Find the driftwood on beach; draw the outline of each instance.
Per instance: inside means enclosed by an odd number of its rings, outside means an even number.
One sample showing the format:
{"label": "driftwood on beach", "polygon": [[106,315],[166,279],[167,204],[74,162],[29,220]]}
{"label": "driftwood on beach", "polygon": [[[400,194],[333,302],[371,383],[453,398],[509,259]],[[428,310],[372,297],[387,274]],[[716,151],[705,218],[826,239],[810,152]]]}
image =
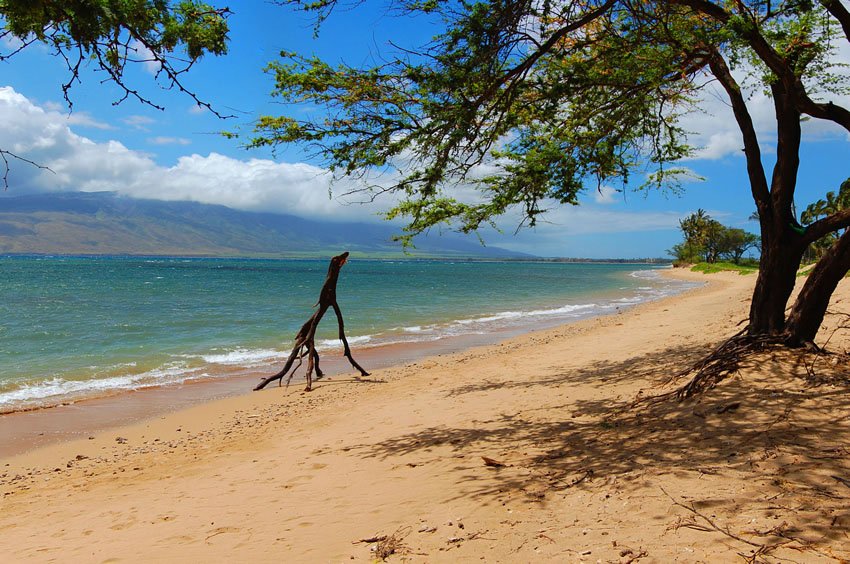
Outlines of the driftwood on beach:
{"label": "driftwood on beach", "polygon": [[333,257],[330,262],[326,279],[322,287],[317,304],[318,308],[314,313],[304,324],[296,335],[294,346],[282,370],[277,373],[262,380],[253,390],[260,390],[276,380],[281,382],[284,376],[288,375],[286,382],[288,386],[295,372],[307,356],[307,371],[306,375],[307,385],[304,391],[312,391],[312,375],[314,368],[318,379],[323,376],[319,363],[319,356],[315,347],[315,335],[318,325],[326,311],[332,307],[338,320],[339,338],[342,342],[344,347],[344,356],[347,357],[352,366],[358,370],[362,376],[369,376],[368,372],[359,365],[353,358],[344,331],[344,322],[342,313],[336,298],[336,287],[341,267],[346,263],[349,253],[345,252],[340,255]]}

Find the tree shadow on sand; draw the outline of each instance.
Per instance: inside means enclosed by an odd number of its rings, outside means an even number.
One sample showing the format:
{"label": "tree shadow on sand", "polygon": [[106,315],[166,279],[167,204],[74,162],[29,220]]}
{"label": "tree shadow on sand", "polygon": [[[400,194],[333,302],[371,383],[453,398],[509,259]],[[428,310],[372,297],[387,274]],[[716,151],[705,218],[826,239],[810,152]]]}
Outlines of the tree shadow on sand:
{"label": "tree shadow on sand", "polygon": [[449,392],[449,397],[501,389],[518,389],[523,390],[533,387],[588,386],[596,388],[605,388],[613,384],[636,382],[646,382],[653,385],[658,385],[673,380],[683,367],[694,363],[705,355],[705,345],[687,345],[668,348],[664,350],[632,358],[622,362],[613,362],[601,361],[570,370],[565,370],[559,366],[552,366],[548,373],[539,376],[521,380],[511,379],[512,374],[506,370],[505,377],[457,386]]}
{"label": "tree shadow on sand", "polygon": [[[358,448],[364,456],[385,459],[404,456],[454,457],[462,461],[454,469],[458,486],[451,495],[486,499],[512,491],[526,495],[529,503],[545,503],[545,498],[572,488],[592,489],[616,482],[618,490],[634,495],[662,495],[655,481],[660,475],[673,481],[704,480],[705,499],[684,504],[668,494],[672,504],[683,510],[678,525],[732,536],[730,527],[746,527],[739,517],[744,510],[778,526],[750,530],[741,542],[763,549],[762,557],[781,546],[831,558],[830,546],[850,546],[850,375],[846,362],[785,350],[767,351],[743,362],[741,375],[730,378],[716,388],[693,399],[680,402],[670,399],[656,402],[634,397],[613,400],[608,397],[570,401],[568,388],[577,384],[602,388],[611,384],[655,384],[655,393],[686,364],[705,354],[704,346],[673,348],[620,362],[599,361],[584,369],[543,374],[540,378],[519,382],[494,380],[454,388],[449,397],[468,396],[465,405],[474,406],[474,395],[507,388],[526,389],[537,386],[566,389],[553,395],[552,403],[518,413],[497,413],[466,427],[435,426]],[[749,492],[734,492],[723,488],[724,477],[747,480]],[[723,528],[714,527],[700,509],[708,508],[727,519]],[[488,468],[480,462],[483,455],[505,466]],[[470,406],[470,417],[480,415]]]}

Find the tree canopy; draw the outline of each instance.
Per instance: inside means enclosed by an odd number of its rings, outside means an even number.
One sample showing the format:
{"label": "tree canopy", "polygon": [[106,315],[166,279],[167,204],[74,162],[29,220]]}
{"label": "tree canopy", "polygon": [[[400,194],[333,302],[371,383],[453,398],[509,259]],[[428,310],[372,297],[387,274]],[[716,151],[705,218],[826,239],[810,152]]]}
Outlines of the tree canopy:
{"label": "tree canopy", "polygon": [[69,76],[63,87],[66,102],[71,105],[69,91],[80,78],[80,70],[88,64],[105,73],[104,82],[112,82],[122,90],[123,96],[117,103],[131,96],[146,104],[158,106],[125,81],[125,68],[128,63],[149,63],[155,66],[158,78],[163,78],[167,87],[176,88],[188,94],[198,103],[210,107],[182,85],[180,76],[188,71],[199,58],[208,53],[218,55],[226,53],[228,8],[219,8],[194,0],[171,2],[164,0],[78,0],[64,1],[0,0],[0,39],[7,40],[8,47],[0,53],[0,61],[5,61],[33,43],[44,43],[68,64]]}
{"label": "tree canopy", "polygon": [[746,251],[759,245],[759,237],[742,229],[725,226],[708,215],[704,210],[700,209],[679,222],[685,241],[676,245],[669,251],[676,259],[677,263],[688,263],[701,262],[713,263],[721,259],[726,259],[738,264]]}
{"label": "tree canopy", "polygon": [[[430,43],[415,50],[398,50],[371,66],[358,67],[288,52],[268,67],[276,80],[274,95],[287,104],[308,103],[322,110],[306,119],[290,115],[262,117],[257,123],[254,147],[296,142],[309,143],[337,174],[361,178],[365,191],[402,195],[389,217],[406,216],[408,237],[446,221],[468,232],[512,210],[531,225],[549,205],[577,204],[580,191],[611,182],[676,189],[684,171],[681,159],[693,153],[679,117],[695,108],[705,84],[716,81],[725,93],[741,135],[751,196],[758,211],[761,235],[760,271],[750,315],[749,333],[781,336],[791,331],[788,342],[805,342],[814,336],[786,325],[786,309],[805,248],[829,233],[850,226],[850,209],[840,210],[803,227],[794,210],[803,117],[832,122],[850,132],[850,111],[839,102],[850,86],[836,62],[836,45],[850,39],[850,12],[839,0],[677,0],[667,1],[577,0],[557,2],[491,0],[472,2],[403,1],[392,5],[401,13],[439,15],[444,28]],[[763,89],[773,101],[777,127],[773,171],[769,175],[762,157],[762,143],[750,112],[748,91]],[[280,2],[327,17],[336,1],[302,2]],[[816,294],[831,294],[834,275],[810,278]],[[790,316],[823,317],[798,301]],[[829,260],[822,266],[840,270],[841,261]]]}
{"label": "tree canopy", "polygon": [[[102,82],[112,83],[119,88],[120,95],[115,104],[133,98],[146,105],[162,109],[156,102],[142,93],[139,87],[127,80],[125,70],[129,65],[138,64],[154,65],[157,83],[166,88],[179,90],[189,96],[199,105],[219,115],[213,107],[184,85],[182,78],[204,54],[222,55],[226,53],[229,9],[194,0],[167,1],[161,0],[0,0],[0,62],[6,61],[34,43],[44,44],[67,64],[68,74],[62,86],[63,94],[68,106],[72,107],[71,88],[80,80],[82,70],[89,67],[103,74]],[[8,158],[14,158],[34,164],[25,157],[0,148],[0,155],[5,165],[3,181],[8,182]]]}
{"label": "tree canopy", "polygon": [[[401,11],[440,13],[446,30],[417,52],[406,51],[369,69],[333,64],[294,53],[283,53],[283,60],[269,65],[276,78],[275,95],[288,103],[310,102],[326,109],[321,119],[301,120],[288,116],[269,116],[260,120],[254,146],[306,140],[319,150],[333,170],[344,175],[362,175],[381,167],[390,173],[368,187],[377,192],[397,191],[407,198],[389,214],[407,216],[413,233],[450,219],[467,232],[515,207],[530,223],[550,204],[577,204],[577,195],[587,184],[638,179],[636,184],[675,187],[685,170],[675,164],[693,151],[678,124],[679,114],[690,110],[709,73],[727,71],[730,64],[753,63],[745,50],[748,17],[772,33],[774,49],[782,49],[795,59],[804,82],[816,78],[821,89],[841,88],[830,70],[828,36],[834,33],[831,19],[807,3],[750,3],[755,11],[715,17],[713,2],[511,2],[500,0],[470,4],[448,2],[402,3]],[[463,200],[447,192],[459,184],[479,188],[481,197]],[[768,80],[772,70],[761,63],[753,72]]]}

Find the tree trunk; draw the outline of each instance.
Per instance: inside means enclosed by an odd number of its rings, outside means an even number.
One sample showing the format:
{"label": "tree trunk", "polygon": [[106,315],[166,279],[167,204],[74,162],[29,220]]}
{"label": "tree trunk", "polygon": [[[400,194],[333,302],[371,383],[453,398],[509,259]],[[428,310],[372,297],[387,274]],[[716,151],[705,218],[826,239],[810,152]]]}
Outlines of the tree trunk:
{"label": "tree trunk", "polygon": [[792,346],[803,346],[813,343],[824,317],[831,297],[838,284],[850,269],[850,234],[845,233],[829,249],[815,265],[796,300],[788,317],[785,329],[786,343]]}
{"label": "tree trunk", "polygon": [[[763,239],[759,272],[751,303],[748,332],[750,336],[763,335],[781,335],[785,328],[785,310],[796,281],[796,274],[800,264],[804,248],[799,239],[791,229],[778,228],[785,233],[766,235],[767,231],[762,227]],[[774,227],[773,231],[779,230]]]}

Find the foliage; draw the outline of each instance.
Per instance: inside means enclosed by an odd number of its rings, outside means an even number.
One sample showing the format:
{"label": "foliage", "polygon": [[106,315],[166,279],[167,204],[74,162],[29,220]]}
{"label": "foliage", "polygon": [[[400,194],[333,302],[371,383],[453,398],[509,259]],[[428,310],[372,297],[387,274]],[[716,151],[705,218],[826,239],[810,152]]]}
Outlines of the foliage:
{"label": "foliage", "polygon": [[43,43],[68,64],[69,76],[63,87],[66,102],[71,105],[69,92],[75,82],[80,81],[80,71],[86,65],[92,65],[107,76],[104,81],[116,84],[123,94],[117,103],[131,96],[148,105],[157,106],[124,80],[127,63],[152,64],[167,88],[175,88],[188,94],[200,105],[211,108],[183,86],[180,78],[206,53],[220,55],[226,52],[228,9],[215,7],[195,0],[172,2],[165,0],[0,0],[0,40],[9,47],[0,52],[0,61],[5,61],[33,43]]}
{"label": "foliage", "polygon": [[[228,10],[194,0],[174,2],[158,0],[0,0],[0,62],[4,62],[34,43],[44,44],[66,63],[69,75],[61,88],[69,108],[73,107],[70,92],[74,84],[79,82],[82,69],[89,65],[106,75],[100,82],[112,82],[121,93],[116,105],[130,98],[159,109],[163,109],[125,80],[125,70],[128,64],[154,65],[157,80],[165,89],[176,89],[189,96],[199,105],[222,117],[216,110],[183,85],[182,76],[206,53],[221,55],[226,52]],[[13,159],[41,168],[45,167],[23,156],[0,147],[0,158],[3,164],[2,184],[8,188],[9,160]]]}
{"label": "foliage", "polygon": [[708,263],[697,263],[690,269],[695,272],[700,272],[710,274],[728,271],[737,272],[742,275],[752,274],[758,272],[758,267],[751,265],[745,265],[721,261],[722,262]]}
{"label": "foliage", "polygon": [[707,263],[715,263],[721,258],[729,260],[738,265],[744,253],[749,249],[758,247],[760,243],[759,237],[742,229],[726,227],[712,218],[704,210],[700,209],[679,222],[684,236],[684,241],[674,246],[670,253],[675,257],[677,265],[703,261]]}
{"label": "foliage", "polygon": [[[610,0],[551,2],[492,0],[473,3],[435,2],[394,2],[397,13],[441,15],[444,29],[429,45],[383,57],[379,65],[362,68],[286,52],[267,68],[276,78],[275,95],[288,105],[307,103],[323,109],[307,120],[289,116],[267,116],[257,121],[252,147],[295,142],[308,142],[337,174],[361,178],[364,190],[377,194],[394,191],[403,198],[388,216],[408,218],[408,235],[441,223],[453,223],[463,231],[472,231],[505,213],[531,225],[549,206],[578,203],[578,195],[586,187],[641,178],[638,187],[655,186],[677,189],[684,170],[675,164],[692,152],[678,123],[679,114],[689,111],[708,73],[715,73],[715,67],[757,62],[752,76],[767,89],[779,69],[768,54],[779,51],[804,84],[816,84],[820,92],[838,91],[847,86],[836,79],[831,62],[835,21],[823,6],[809,2],[748,2],[716,4],[707,1],[625,2]],[[317,13],[320,21],[329,15],[335,1],[303,2],[280,2]],[[386,173],[376,182],[375,171]]]}
{"label": "foliage", "polygon": [[[532,225],[548,205],[575,204],[586,180],[599,184],[618,179],[627,182],[637,166],[647,185],[677,186],[684,170],[670,165],[690,152],[675,121],[678,110],[686,105],[694,88],[678,79],[681,72],[691,75],[700,67],[682,50],[655,47],[647,38],[676,32],[656,22],[628,33],[634,16],[627,5],[614,2],[529,3],[498,0],[474,4],[432,3],[425,10],[442,14],[446,30],[418,52],[406,52],[373,68],[357,68],[290,53],[268,67],[276,79],[275,95],[288,104],[312,103],[325,109],[321,119],[302,120],[287,116],[267,116],[258,121],[253,147],[300,141],[312,144],[335,173],[363,178],[366,191],[399,193],[405,198],[388,215],[408,217],[410,235],[444,222],[455,222],[462,231],[471,231],[514,209],[521,221]],[[389,174],[372,184],[369,174],[378,169]],[[423,12],[420,3],[403,4],[408,12]]]}

